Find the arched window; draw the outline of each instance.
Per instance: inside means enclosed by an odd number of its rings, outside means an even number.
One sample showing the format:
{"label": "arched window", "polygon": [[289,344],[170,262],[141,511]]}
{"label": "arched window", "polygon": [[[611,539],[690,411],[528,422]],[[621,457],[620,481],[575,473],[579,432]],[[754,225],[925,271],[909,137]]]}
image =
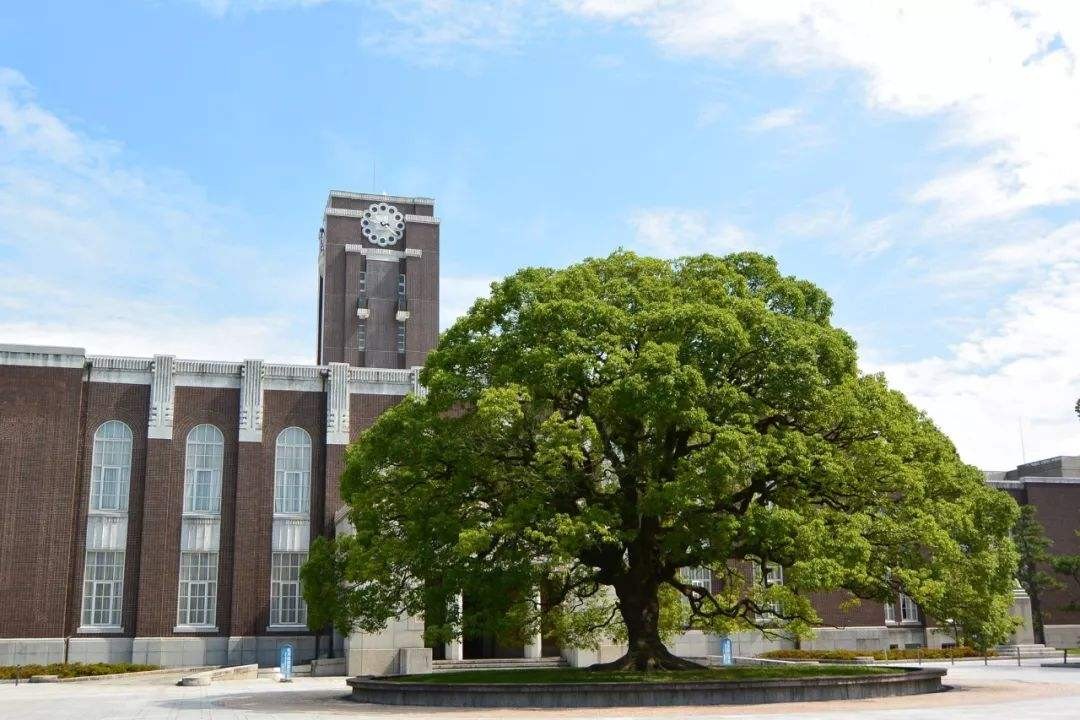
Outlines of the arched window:
{"label": "arched window", "polygon": [[127,511],[128,502],[132,448],[132,432],[126,424],[117,420],[111,420],[100,425],[94,434],[93,443],[90,501],[90,510],[104,510]]}
{"label": "arched window", "polygon": [[281,431],[277,437],[275,452],[275,514],[307,514],[309,510],[311,453],[312,444],[310,436],[304,429],[297,427],[290,427]]}
{"label": "arched window", "polygon": [[300,627],[306,623],[307,610],[302,594],[299,571],[307,557],[310,531],[310,479],[312,444],[310,435],[301,427],[288,427],[277,435],[275,451],[275,492],[271,568],[271,627]]}
{"label": "arched window", "polygon": [[186,441],[184,502],[181,532],[181,551],[179,571],[177,626],[174,630],[180,632],[216,630],[216,605],[224,436],[218,428],[207,423],[195,427],[188,433]]}
{"label": "arched window", "polygon": [[184,513],[220,513],[221,486],[224,440],[222,433],[216,426],[203,424],[195,427],[188,433],[186,443]]}
{"label": "arched window", "polygon": [[93,437],[89,507],[86,530],[86,544],[81,625],[88,628],[119,629],[121,625],[128,503],[132,449],[132,432],[126,424],[117,420],[110,420],[99,426]]}

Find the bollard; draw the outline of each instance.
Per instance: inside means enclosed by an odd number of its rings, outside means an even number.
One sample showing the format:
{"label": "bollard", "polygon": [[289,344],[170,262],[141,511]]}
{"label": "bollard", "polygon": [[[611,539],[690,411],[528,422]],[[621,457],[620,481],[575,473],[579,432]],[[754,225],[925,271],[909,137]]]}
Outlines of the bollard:
{"label": "bollard", "polygon": [[984,666],[987,665],[988,665],[988,656],[985,650],[984,651]]}
{"label": "bollard", "polygon": [[1020,667],[1021,665],[1021,659],[1020,650],[1019,646],[1016,646],[1016,652],[1017,666]]}

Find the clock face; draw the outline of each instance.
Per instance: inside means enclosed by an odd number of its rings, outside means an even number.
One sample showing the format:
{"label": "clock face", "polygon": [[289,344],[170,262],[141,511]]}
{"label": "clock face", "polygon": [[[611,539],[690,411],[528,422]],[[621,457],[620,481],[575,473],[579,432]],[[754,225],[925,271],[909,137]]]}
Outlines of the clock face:
{"label": "clock face", "polygon": [[374,203],[363,214],[361,221],[363,235],[371,242],[381,247],[386,247],[394,245],[402,238],[404,230],[404,217],[395,206],[384,203]]}

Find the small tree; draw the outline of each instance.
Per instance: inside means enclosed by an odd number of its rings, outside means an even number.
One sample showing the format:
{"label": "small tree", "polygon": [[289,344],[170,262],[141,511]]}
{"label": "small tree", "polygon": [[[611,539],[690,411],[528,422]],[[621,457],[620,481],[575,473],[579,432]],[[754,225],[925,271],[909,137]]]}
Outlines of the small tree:
{"label": "small tree", "polygon": [[1020,515],[1013,529],[1013,536],[1019,555],[1017,580],[1028,595],[1031,603],[1033,634],[1036,643],[1045,643],[1045,637],[1042,596],[1044,592],[1062,586],[1050,573],[1043,570],[1051,563],[1051,556],[1048,550],[1052,543],[1046,536],[1043,528],[1036,518],[1034,505],[1023,505],[1020,509]]}
{"label": "small tree", "polygon": [[[351,606],[356,597],[348,585],[346,566],[352,541],[349,535],[335,540],[317,536],[311,545],[307,560],[300,572],[302,592],[307,606],[307,627],[317,634],[333,629],[345,637],[352,633],[357,610]],[[333,636],[330,632],[330,654],[333,655]]]}
{"label": "small tree", "polygon": [[[663,261],[620,252],[561,270],[528,268],[502,281],[446,332],[420,374],[428,397],[411,396],[382,415],[348,451],[342,489],[357,536],[341,557],[351,599],[334,599],[353,623],[375,631],[400,613],[427,613],[429,631],[460,636],[462,620],[452,597],[465,593],[470,622],[503,632],[535,633],[544,614],[557,617],[579,643],[590,633],[626,639],[628,653],[610,667],[644,669],[689,667],[663,645],[664,596],[675,593],[693,626],[722,633],[751,628],[800,636],[819,620],[808,597],[836,589],[881,603],[903,589],[932,616],[952,618],[987,645],[1007,635],[1016,555],[1008,535],[1017,511],[1011,498],[986,486],[979,471],[961,462],[948,438],[879,376],[859,374],[852,337],[830,324],[831,301],[817,286],[780,274],[773,259],[747,253]],[[686,581],[682,568],[707,568],[716,579],[710,584]],[[776,566],[783,567],[783,585],[760,581]],[[533,601],[538,586],[547,600],[541,607]]]}
{"label": "small tree", "polygon": [[[1073,598],[1063,609],[1070,610],[1080,610],[1080,554],[1068,555],[1053,555],[1050,561],[1054,572],[1068,578],[1074,586],[1073,590],[1075,594]],[[1080,538],[1080,529],[1076,533]]]}

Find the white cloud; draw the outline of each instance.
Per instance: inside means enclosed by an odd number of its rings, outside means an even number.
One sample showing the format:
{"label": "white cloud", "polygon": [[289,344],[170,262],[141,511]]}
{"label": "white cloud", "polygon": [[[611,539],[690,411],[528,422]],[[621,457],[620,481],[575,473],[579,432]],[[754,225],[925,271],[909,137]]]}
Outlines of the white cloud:
{"label": "white cloud", "polygon": [[472,49],[484,51],[513,49],[525,35],[544,25],[552,8],[546,2],[536,3],[523,0],[370,0],[383,13],[386,21],[372,24],[362,34],[362,42],[368,47],[401,57],[417,65],[440,65],[460,59],[460,51]]}
{"label": "white cloud", "polygon": [[265,248],[254,249],[230,242],[226,230],[231,212],[208,201],[201,189],[182,176],[166,169],[143,169],[129,163],[120,144],[88,135],[39,104],[28,81],[14,70],[0,68],[0,288],[0,342],[82,345],[92,352],[148,354],[163,352],[204,357],[267,357],[280,360],[310,358],[309,330],[294,323],[296,303],[313,303],[314,283],[297,283],[289,268],[296,263]]}
{"label": "white cloud", "polygon": [[1074,280],[1080,270],[1080,261],[1067,261],[1056,264],[1042,280],[1008,297],[1003,309],[988,321],[991,329],[974,332],[944,355],[906,363],[868,362],[868,370],[883,370],[892,383],[932,417],[949,434],[965,459],[987,469],[1007,469],[1021,462],[1020,431],[1023,426],[1027,460],[1066,454],[1080,454],[1080,423],[1072,409],[1080,393],[1080,333],[1075,332],[1080,313],[1080,288]]}
{"label": "white cloud", "polygon": [[706,212],[675,208],[655,208],[636,211],[629,220],[635,234],[634,248],[646,254],[664,257],[674,257],[707,253],[719,254],[750,249],[754,244],[747,232],[734,224],[715,217]]}
{"label": "white cloud", "polygon": [[750,122],[748,129],[754,132],[762,132],[791,127],[802,121],[804,114],[802,109],[795,107],[784,107],[774,109],[755,118]]}
{"label": "white cloud", "polygon": [[327,3],[330,0],[193,0],[210,13],[219,16],[247,12],[259,12],[273,10],[280,10],[315,6]]}
{"label": "white cloud", "polygon": [[944,144],[976,148],[980,155],[943,172],[915,193],[914,200],[940,205],[946,217],[955,222],[1010,215],[1034,207],[1080,201],[1080,76],[1076,58],[1080,47],[1080,4],[1069,0],[959,0],[931,3],[867,2],[860,0],[806,0],[780,3],[751,0],[568,0],[563,6],[583,16],[638,25],[669,51],[717,58],[754,57],[795,75],[818,69],[856,70],[865,80],[867,103],[877,109],[911,116],[940,115],[950,122]]}

